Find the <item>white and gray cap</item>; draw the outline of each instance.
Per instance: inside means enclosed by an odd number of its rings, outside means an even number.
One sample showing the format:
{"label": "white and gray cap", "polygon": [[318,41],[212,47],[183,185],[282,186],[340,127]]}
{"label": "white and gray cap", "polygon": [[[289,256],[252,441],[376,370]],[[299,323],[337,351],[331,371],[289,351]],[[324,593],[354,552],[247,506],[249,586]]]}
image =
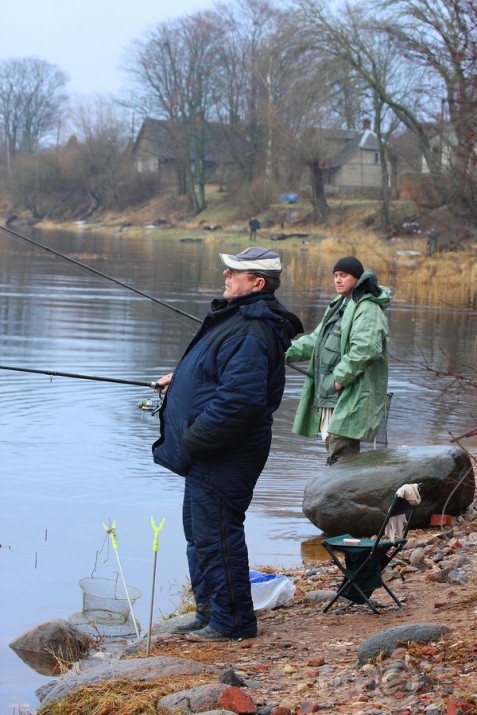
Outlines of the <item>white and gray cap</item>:
{"label": "white and gray cap", "polygon": [[282,270],[280,258],[278,254],[268,249],[256,246],[247,248],[237,255],[224,254],[220,254],[220,258],[227,268],[240,271],[249,271],[261,275],[271,277],[278,277]]}

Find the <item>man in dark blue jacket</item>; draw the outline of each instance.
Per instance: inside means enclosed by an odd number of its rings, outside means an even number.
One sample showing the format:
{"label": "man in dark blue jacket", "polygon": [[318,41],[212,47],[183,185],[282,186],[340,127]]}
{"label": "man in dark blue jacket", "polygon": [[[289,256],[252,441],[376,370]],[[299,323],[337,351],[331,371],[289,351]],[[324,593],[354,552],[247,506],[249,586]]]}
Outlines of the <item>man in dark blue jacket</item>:
{"label": "man in dark blue jacket", "polygon": [[301,321],[277,301],[274,292],[280,285],[281,262],[278,254],[265,248],[252,247],[237,255],[220,254],[226,268],[224,298],[214,300],[210,311],[173,373],[157,381],[165,397],[160,412],[160,437],[153,445],[154,461],[185,478],[183,521],[191,583],[196,602],[196,615],[192,624],[176,631],[186,633],[189,640],[208,641],[251,638],[257,635],[257,623],[251,595],[248,556],[244,530],[245,515],[253,496],[253,490],[267,460],[271,443],[273,414],[280,404],[285,384],[284,353],[295,335],[304,331]]}

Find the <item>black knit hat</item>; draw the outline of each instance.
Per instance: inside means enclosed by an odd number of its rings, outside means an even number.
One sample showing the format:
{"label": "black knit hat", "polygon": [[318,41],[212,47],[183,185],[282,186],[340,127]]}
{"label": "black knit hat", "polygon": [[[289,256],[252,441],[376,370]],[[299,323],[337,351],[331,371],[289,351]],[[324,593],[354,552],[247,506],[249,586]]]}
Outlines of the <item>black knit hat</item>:
{"label": "black knit hat", "polygon": [[358,279],[360,278],[364,271],[362,263],[356,258],[352,256],[347,256],[338,260],[333,269],[333,273],[340,271],[351,275]]}

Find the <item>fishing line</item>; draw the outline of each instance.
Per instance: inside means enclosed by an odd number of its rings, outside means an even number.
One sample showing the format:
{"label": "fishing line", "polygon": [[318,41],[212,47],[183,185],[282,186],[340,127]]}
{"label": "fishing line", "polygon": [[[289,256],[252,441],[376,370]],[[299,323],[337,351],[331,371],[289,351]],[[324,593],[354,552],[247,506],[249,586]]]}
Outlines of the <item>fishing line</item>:
{"label": "fishing line", "polygon": [[[33,239],[25,236],[11,229],[4,226],[0,226],[3,231],[38,248],[42,249],[78,267],[91,272],[122,287],[130,290],[141,296],[151,300],[163,307],[171,310],[177,314],[201,324],[203,321],[199,318],[176,307],[165,301],[144,292],[132,286],[87,265]],[[308,371],[292,363],[284,363],[289,367],[309,377],[313,377]],[[70,377],[75,375],[63,373],[63,376]],[[6,369],[15,369],[13,368],[3,368]],[[89,378],[85,377],[85,379],[95,379]]]}
{"label": "fishing line", "polygon": [[[463,474],[459,479],[454,487],[448,496],[442,508],[441,517],[445,517],[447,507],[452,497],[457,490],[461,485],[466,478],[473,472],[473,468],[471,465]],[[445,537],[449,539],[453,536],[454,530],[450,529],[448,533],[444,529],[444,522],[442,518],[441,523],[441,532]]]}

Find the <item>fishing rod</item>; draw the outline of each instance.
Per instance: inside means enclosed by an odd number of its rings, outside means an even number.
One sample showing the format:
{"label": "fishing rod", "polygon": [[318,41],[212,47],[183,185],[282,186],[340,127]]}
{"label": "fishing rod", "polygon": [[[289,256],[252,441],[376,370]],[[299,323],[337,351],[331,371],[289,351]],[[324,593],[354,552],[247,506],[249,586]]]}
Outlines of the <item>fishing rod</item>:
{"label": "fishing rod", "polygon": [[105,377],[99,376],[73,373],[29,368],[22,368],[14,366],[10,366],[0,365],[0,369],[5,370],[15,371],[40,374],[56,377],[63,377],[97,381],[123,384],[137,386],[146,386],[158,390],[156,381],[147,382],[145,381],[135,381],[118,378]]}
{"label": "fishing rod", "polygon": [[465,433],[458,436],[454,437],[449,441],[453,442],[458,441],[464,438],[477,435],[477,427],[476,427],[471,430]]}
{"label": "fishing rod", "polygon": [[200,319],[156,297],[146,293],[132,286],[106,274],[98,270],[49,247],[39,242],[18,233],[4,226],[0,226],[1,229],[14,236],[48,252],[83,269],[87,270],[101,277],[130,290],[141,296],[151,300],[173,311],[198,323],[203,323]]}
{"label": "fishing rod", "polygon": [[[5,226],[0,226],[1,229],[10,234],[50,253],[81,268],[91,272],[122,287],[130,290],[141,296],[151,300],[166,308],[173,311],[198,323],[202,323],[201,319],[176,307],[165,301],[144,292],[132,286],[106,274],[64,254],[33,239],[25,236]],[[308,371],[296,365],[290,363],[286,363],[287,366],[309,377],[313,377]],[[63,372],[63,376],[73,377],[73,375],[68,375]],[[52,374],[48,372],[40,371],[46,374]],[[148,383],[135,383],[138,384],[150,384]],[[83,379],[95,379],[86,377]],[[53,373],[59,376],[60,373]]]}

